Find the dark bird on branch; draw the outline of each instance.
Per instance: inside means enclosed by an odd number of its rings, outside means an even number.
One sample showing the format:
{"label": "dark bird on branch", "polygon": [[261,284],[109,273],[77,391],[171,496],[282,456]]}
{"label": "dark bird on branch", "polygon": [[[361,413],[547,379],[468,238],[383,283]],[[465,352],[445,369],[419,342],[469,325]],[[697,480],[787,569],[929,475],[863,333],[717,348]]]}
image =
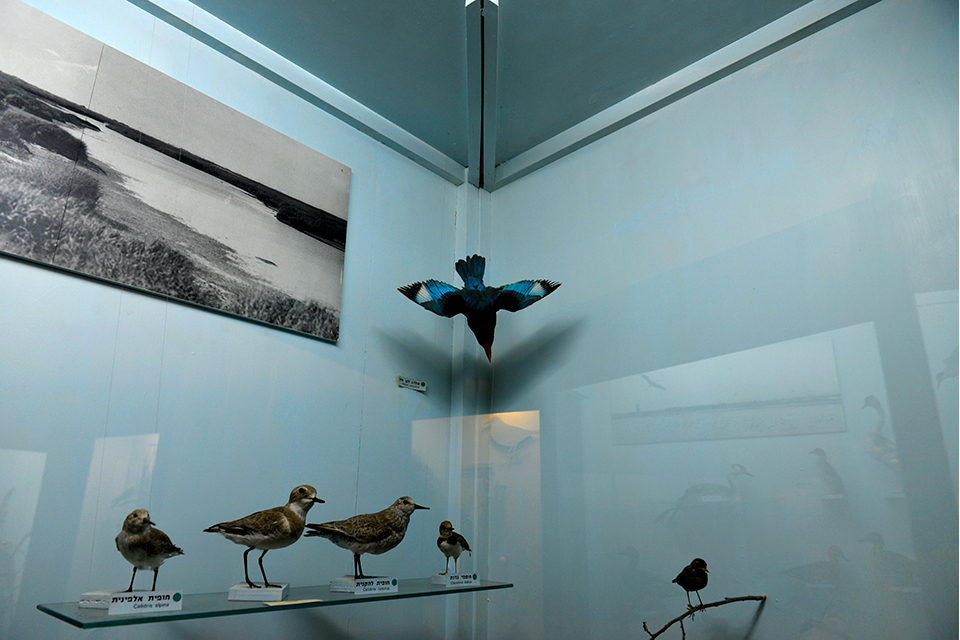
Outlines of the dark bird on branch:
{"label": "dark bird on branch", "polygon": [[678,584],[687,592],[688,604],[692,607],[690,600],[689,592],[696,592],[701,605],[704,605],[699,595],[699,591],[707,586],[708,582],[708,573],[707,564],[702,558],[695,558],[692,562],[683,569],[672,582]]}
{"label": "dark bird on branch", "polygon": [[453,317],[461,313],[465,316],[469,327],[491,362],[491,349],[494,338],[497,312],[503,310],[514,312],[527,307],[553,292],[561,283],[545,280],[525,280],[498,287],[484,286],[485,257],[474,255],[464,260],[458,260],[455,266],[457,272],[464,281],[464,287],[459,289],[449,284],[435,280],[428,280],[404,286],[397,289],[404,295],[424,308],[444,317]]}

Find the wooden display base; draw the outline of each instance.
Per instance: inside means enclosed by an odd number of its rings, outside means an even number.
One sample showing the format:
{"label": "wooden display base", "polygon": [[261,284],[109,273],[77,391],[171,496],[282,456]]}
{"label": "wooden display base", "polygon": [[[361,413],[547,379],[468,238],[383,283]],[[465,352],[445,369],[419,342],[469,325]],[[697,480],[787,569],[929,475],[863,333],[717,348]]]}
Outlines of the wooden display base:
{"label": "wooden display base", "polygon": [[233,586],[229,591],[227,600],[242,601],[271,602],[278,602],[284,600],[288,594],[289,590],[289,583],[279,583],[279,587],[266,587],[252,588],[245,582]]}
{"label": "wooden display base", "polygon": [[343,576],[330,581],[330,591],[338,593],[368,594],[383,593],[394,593],[398,591],[398,579],[391,577],[386,577],[366,578],[356,579],[352,576]]}

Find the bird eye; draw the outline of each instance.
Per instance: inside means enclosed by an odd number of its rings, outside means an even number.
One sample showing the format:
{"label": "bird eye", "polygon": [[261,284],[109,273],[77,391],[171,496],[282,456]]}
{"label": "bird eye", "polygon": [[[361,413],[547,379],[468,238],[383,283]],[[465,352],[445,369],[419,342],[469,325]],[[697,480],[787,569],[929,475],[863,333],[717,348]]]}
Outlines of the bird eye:
{"label": "bird eye", "polygon": [[304,494],[306,493],[306,489],[302,487],[301,486],[298,490],[298,491],[300,494]]}

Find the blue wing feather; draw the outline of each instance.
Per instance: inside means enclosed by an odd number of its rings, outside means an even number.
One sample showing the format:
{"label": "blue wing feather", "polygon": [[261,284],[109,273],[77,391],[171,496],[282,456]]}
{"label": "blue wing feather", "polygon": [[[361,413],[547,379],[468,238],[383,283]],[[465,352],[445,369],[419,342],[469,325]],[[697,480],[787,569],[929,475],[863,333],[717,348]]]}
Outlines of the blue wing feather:
{"label": "blue wing feather", "polygon": [[429,311],[445,317],[453,317],[459,313],[463,313],[464,305],[460,290],[444,282],[433,280],[427,280],[402,287],[397,289],[410,299]]}
{"label": "blue wing feather", "polygon": [[505,310],[514,312],[527,307],[553,292],[559,287],[560,283],[544,280],[525,280],[502,286],[494,304],[498,310]]}

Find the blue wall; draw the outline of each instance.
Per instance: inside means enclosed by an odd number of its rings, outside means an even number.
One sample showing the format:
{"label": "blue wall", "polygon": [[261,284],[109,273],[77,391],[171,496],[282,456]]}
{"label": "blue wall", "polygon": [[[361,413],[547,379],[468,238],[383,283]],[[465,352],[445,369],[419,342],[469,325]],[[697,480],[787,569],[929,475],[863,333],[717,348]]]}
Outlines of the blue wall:
{"label": "blue wall", "polygon": [[[758,630],[762,637],[925,637],[924,605],[932,620],[932,637],[956,637],[957,390],[955,378],[938,386],[935,377],[957,343],[957,8],[946,3],[885,0],[494,193],[490,261],[510,268],[498,278],[545,277],[564,282],[559,291],[536,307],[500,322],[492,406],[495,411],[540,410],[543,523],[544,637],[626,637],[646,619],[654,631],[684,609],[683,591],[668,582],[695,556],[705,557],[713,572],[703,600],[761,592],[772,595]],[[797,422],[748,424],[756,402],[795,394],[797,366],[812,366],[800,386],[830,384],[839,398],[839,430],[825,428],[828,416],[814,412]],[[883,533],[887,549],[921,560],[922,593],[892,593],[879,575],[869,543],[860,542],[871,530]],[[744,464],[754,477],[739,476],[734,503],[681,508],[669,522],[656,522],[693,484],[726,484],[732,463]],[[880,397],[887,412],[884,434],[898,443],[903,472],[897,473],[871,459],[863,445],[876,417],[863,403],[868,394]],[[743,604],[707,612],[686,626],[688,637],[740,637],[754,606]],[[782,572],[792,566],[825,560],[832,544],[844,550],[844,586],[817,590]],[[842,498],[824,495],[812,449],[821,446],[847,486]],[[688,408],[672,415],[699,420],[680,436],[653,424],[659,408]],[[780,359],[790,348],[805,353],[826,344],[824,368]],[[641,573],[668,589],[662,600],[650,584],[643,593],[629,591]],[[621,554],[628,546],[640,553],[637,566]]]}
{"label": "blue wall", "polygon": [[[328,344],[6,259],[0,260],[5,392],[0,403],[0,479],[15,490],[0,517],[8,557],[7,575],[17,575],[0,620],[1,638],[388,637],[636,637],[644,620],[655,629],[684,610],[684,592],[668,581],[696,554],[710,562],[711,580],[703,601],[754,592],[772,596],[755,637],[784,638],[853,630],[852,637],[948,637],[956,633],[957,378],[934,379],[957,340],[957,14],[949,2],[886,0],[491,194],[449,184],[327,114],[310,106],[122,0],[78,4],[30,0],[33,6],[349,166],[353,171],[339,343]],[[223,591],[239,579],[241,548],[200,531],[209,524],[281,503],[293,485],[311,482],[327,502],[310,512],[313,521],[378,509],[405,493],[433,509],[417,513],[400,550],[369,560],[376,571],[411,578],[439,570],[435,525],[449,516],[474,544],[473,565],[484,577],[517,583],[509,592],[82,632],[35,611],[36,603],[74,600],[85,590],[125,586],[130,568],[114,550],[120,484],[188,554],[165,563],[160,582],[192,592]],[[837,386],[842,429],[824,430],[809,422],[753,438],[736,415],[726,436],[717,413],[683,439],[653,444],[638,430],[624,432],[612,416],[656,397],[641,377],[673,381],[676,401],[692,404],[727,376],[757,400],[780,354],[806,351],[831,348],[800,384]],[[488,256],[490,284],[540,276],[564,282],[549,299],[500,321],[491,367],[461,323],[428,316],[393,290],[428,276],[454,281],[453,260],[476,250]],[[295,585],[318,584],[350,570],[350,554],[322,541],[304,540],[265,557],[269,573]],[[881,530],[890,549],[922,560],[922,594],[886,590],[863,536]],[[690,484],[725,483],[731,463],[744,463],[754,476],[737,478],[737,499],[656,523]],[[782,573],[787,567],[823,559],[832,544],[845,551],[844,590],[815,590]],[[861,405],[872,393],[886,406],[885,434],[899,445],[901,473],[882,467],[863,452],[872,417]],[[747,623],[754,605],[737,604],[704,613],[686,627],[691,635],[726,637]],[[811,449],[820,446],[848,485],[842,500],[823,495]],[[667,594],[654,600],[630,590],[638,569],[667,584]],[[398,373],[428,381],[425,396],[397,388]],[[789,396],[796,379],[785,375],[773,393]],[[3,16],[21,6],[4,0]]]}

